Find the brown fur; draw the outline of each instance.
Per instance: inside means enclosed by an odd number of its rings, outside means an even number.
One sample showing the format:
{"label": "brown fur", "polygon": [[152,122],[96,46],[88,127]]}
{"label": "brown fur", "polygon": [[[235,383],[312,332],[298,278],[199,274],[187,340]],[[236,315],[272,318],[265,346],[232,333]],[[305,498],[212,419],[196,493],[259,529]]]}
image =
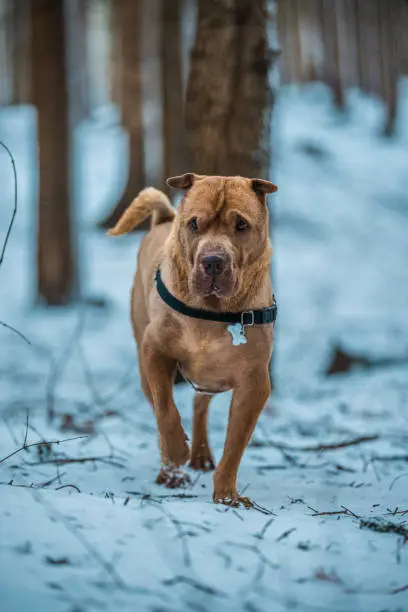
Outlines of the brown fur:
{"label": "brown fur", "polygon": [[141,191],[137,197],[133,201],[120,218],[116,226],[108,231],[108,235],[121,235],[131,231],[136,227],[147,217],[151,215],[152,219],[151,227],[166,221],[172,221],[176,215],[167,196],[162,192],[152,187],[148,187]]}
{"label": "brown fur", "polygon": [[[250,503],[248,499],[239,496],[236,486],[237,472],[242,456],[270,392],[268,365],[272,354],[273,326],[265,325],[244,328],[248,343],[234,347],[226,324],[189,318],[174,311],[158,297],[154,282],[155,271],[160,263],[163,281],[170,291],[188,305],[216,311],[242,311],[270,306],[273,300],[270,276],[270,258],[272,254],[268,230],[268,215],[264,194],[277,190],[273,184],[263,180],[238,177],[205,177],[189,173],[169,180],[169,185],[187,190],[176,215],[165,195],[152,188],[143,190],[124,214],[110,234],[118,235],[129,231],[149,214],[153,214],[152,229],[143,240],[138,255],[138,264],[132,292],[131,312],[133,328],[138,350],[142,387],[154,410],[158,426],[162,465],[158,481],[168,486],[180,486],[187,477],[179,470],[190,458],[190,466],[196,469],[212,469],[214,465],[207,437],[207,413],[210,397],[199,395],[195,398],[192,448],[190,453],[178,411],[174,403],[172,391],[177,368],[181,366],[186,376],[201,388],[216,391],[233,390],[226,441],[223,456],[214,474],[214,501],[230,504]],[[218,284],[209,282],[203,270],[204,257],[215,252],[222,254],[225,265]],[[237,223],[239,219],[248,223],[250,227],[238,232]],[[192,230],[192,218],[199,228]]]}

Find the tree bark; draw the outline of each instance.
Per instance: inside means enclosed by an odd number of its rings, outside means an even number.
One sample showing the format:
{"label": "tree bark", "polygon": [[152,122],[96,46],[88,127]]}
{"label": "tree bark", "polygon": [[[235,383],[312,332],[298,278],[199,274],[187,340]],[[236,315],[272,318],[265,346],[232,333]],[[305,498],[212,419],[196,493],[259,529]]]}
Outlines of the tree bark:
{"label": "tree bark", "polygon": [[0,105],[8,105],[13,104],[13,74],[14,70],[13,53],[13,8],[9,0],[0,0]]}
{"label": "tree bark", "polygon": [[145,176],[143,146],[142,90],[141,35],[143,0],[115,0],[111,9],[117,11],[117,19],[118,35],[117,44],[120,44],[122,54],[121,81],[122,120],[129,137],[129,172],[126,186],[122,196],[111,213],[100,223],[100,227],[105,228],[113,226],[137,194],[145,185]]}
{"label": "tree bark", "polygon": [[345,104],[345,100],[341,75],[341,57],[339,48],[338,25],[337,21],[339,18],[338,13],[334,4],[331,0],[321,0],[321,12],[324,52],[324,72],[323,76],[324,80],[331,88],[335,105],[339,109],[344,110]]}
{"label": "tree bark", "polygon": [[161,44],[162,93],[163,99],[163,140],[164,162],[163,166],[164,178],[179,175],[187,171],[186,164],[186,145],[184,119],[184,106],[181,39],[181,13],[180,0],[161,0],[162,21]]}
{"label": "tree bark", "polygon": [[88,0],[67,0],[66,5],[67,32],[68,64],[70,103],[70,113],[71,119],[70,123],[73,129],[83,120],[89,117],[90,111],[88,83],[89,83],[87,41],[88,13],[89,4]]}
{"label": "tree bark", "polygon": [[110,97],[111,101],[120,108],[122,107],[122,95],[121,76],[123,67],[122,62],[121,33],[120,22],[118,12],[112,4],[110,7],[109,20],[110,42],[110,58],[109,71]]}
{"label": "tree bark", "polygon": [[398,92],[398,55],[397,50],[399,41],[398,36],[400,31],[397,25],[395,12],[399,10],[399,6],[392,6],[388,3],[379,2],[378,6],[379,12],[379,19],[378,23],[381,53],[380,54],[381,91],[386,107],[386,120],[383,129],[383,135],[389,137],[394,136],[397,116]]}
{"label": "tree bark", "polygon": [[270,131],[274,94],[269,82],[269,73],[278,54],[277,47],[271,49],[268,34],[268,29],[272,17],[267,0],[200,0],[197,33],[192,55],[186,102],[186,120],[188,139],[195,172],[207,174],[259,176],[268,177],[271,158]]}
{"label": "tree bark", "polygon": [[32,32],[32,77],[33,101],[37,108],[37,118],[39,149],[39,197],[38,220],[38,267],[37,290],[38,298],[51,305],[64,305],[73,299],[77,292],[74,256],[72,245],[72,221],[70,211],[70,193],[68,112],[66,46],[64,15],[64,2],[60,0],[31,0]]}
{"label": "tree bark", "polygon": [[10,8],[12,11],[12,20],[13,24],[12,31],[13,55],[13,104],[29,104],[31,101],[29,59],[30,31],[29,16],[29,5],[28,0],[15,0]]}

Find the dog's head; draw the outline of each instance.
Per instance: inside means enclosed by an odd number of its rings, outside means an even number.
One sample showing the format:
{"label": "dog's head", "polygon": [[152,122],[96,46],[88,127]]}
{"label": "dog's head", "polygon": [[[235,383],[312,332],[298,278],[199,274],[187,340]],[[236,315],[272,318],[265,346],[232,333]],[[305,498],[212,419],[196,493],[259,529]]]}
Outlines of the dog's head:
{"label": "dog's head", "polygon": [[187,270],[189,287],[191,291],[203,297],[215,296],[220,299],[235,296],[240,289],[243,279],[244,270],[265,254],[269,255],[268,215],[265,195],[277,190],[276,186],[268,181],[238,177],[201,176],[189,173],[184,175],[168,179],[167,183],[173,188],[187,190],[179,206],[175,228],[180,255]]}

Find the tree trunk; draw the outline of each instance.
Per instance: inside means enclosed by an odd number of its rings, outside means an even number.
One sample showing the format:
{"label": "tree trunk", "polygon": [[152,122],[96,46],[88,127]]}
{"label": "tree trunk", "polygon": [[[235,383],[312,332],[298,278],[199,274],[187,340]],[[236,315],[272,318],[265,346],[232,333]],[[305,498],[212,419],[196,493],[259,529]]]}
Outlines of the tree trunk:
{"label": "tree trunk", "polygon": [[340,13],[343,17],[344,23],[344,28],[343,37],[341,41],[343,58],[343,75],[345,88],[349,89],[359,84],[359,63],[358,42],[359,38],[358,29],[358,15],[355,1],[344,2],[339,5]]}
{"label": "tree trunk", "polygon": [[89,117],[90,111],[88,84],[89,83],[87,41],[88,13],[88,0],[69,0],[66,5],[67,32],[68,64],[70,104],[71,127],[75,128],[80,122]]}
{"label": "tree trunk", "polygon": [[186,142],[185,138],[183,88],[181,36],[181,19],[180,0],[161,0],[162,20],[161,47],[162,92],[163,100],[163,142],[164,160],[163,169],[165,178],[182,174],[187,171],[186,164]]}
{"label": "tree trunk", "polygon": [[13,25],[12,32],[13,54],[13,104],[28,104],[31,102],[30,81],[29,54],[30,36],[29,11],[29,5],[27,0],[15,0],[11,6]]}
{"label": "tree trunk", "polygon": [[197,33],[192,55],[186,102],[186,122],[189,145],[196,172],[207,174],[259,176],[268,177],[271,159],[270,129],[274,95],[269,83],[269,72],[278,54],[277,48],[270,49],[268,30],[273,14],[268,12],[269,1],[265,0],[200,0]]}
{"label": "tree trunk", "polygon": [[331,87],[333,94],[333,100],[336,107],[344,111],[345,103],[341,71],[341,57],[339,47],[338,26],[337,21],[339,17],[336,7],[331,0],[321,0],[321,12],[324,52],[324,72],[323,77],[325,82]]}
{"label": "tree trunk", "polygon": [[119,17],[116,7],[111,5],[109,15],[110,48],[109,69],[110,98],[112,102],[120,108],[122,107],[122,95],[121,76],[123,67],[122,64],[122,56],[121,31]]}
{"label": "tree trunk", "polygon": [[64,2],[60,0],[31,0],[32,30],[32,63],[33,99],[37,109],[37,118],[39,149],[39,198],[38,221],[38,274],[37,285],[38,297],[51,305],[66,305],[76,294],[76,280],[72,239],[72,220],[70,214],[70,191],[68,114],[66,48],[65,39]]}
{"label": "tree trunk", "polygon": [[237,175],[268,178],[271,164],[271,119],[274,102],[276,78],[270,78],[278,56],[276,2],[263,0],[200,0],[196,38],[192,53],[186,103],[186,120],[188,141],[194,165],[192,170],[204,174]]}
{"label": "tree trunk", "polygon": [[14,66],[13,57],[13,8],[9,0],[0,0],[0,105],[9,105],[13,103],[13,70]]}
{"label": "tree trunk", "polygon": [[395,11],[398,11],[399,6],[390,6],[390,3],[379,2],[379,20],[378,24],[379,28],[381,53],[380,54],[381,61],[380,66],[382,96],[386,107],[386,120],[383,129],[383,135],[389,137],[395,135],[395,127],[397,115],[398,91],[398,79],[397,50],[399,41],[398,37],[400,29],[396,25]]}
{"label": "tree trunk", "polygon": [[115,0],[111,9],[117,11],[117,19],[118,35],[117,44],[121,45],[122,58],[121,75],[122,120],[129,137],[129,170],[127,183],[123,195],[111,213],[100,223],[100,227],[105,228],[113,226],[137,194],[145,185],[145,176],[143,146],[142,90],[141,83],[142,72],[141,53],[141,31],[143,0]]}

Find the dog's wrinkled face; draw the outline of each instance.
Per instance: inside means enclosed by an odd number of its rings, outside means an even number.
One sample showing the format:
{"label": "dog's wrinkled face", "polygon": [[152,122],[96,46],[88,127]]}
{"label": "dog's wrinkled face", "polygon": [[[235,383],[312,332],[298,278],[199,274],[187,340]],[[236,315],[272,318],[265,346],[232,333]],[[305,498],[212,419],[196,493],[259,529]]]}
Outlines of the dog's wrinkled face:
{"label": "dog's wrinkled face", "polygon": [[239,290],[244,270],[268,249],[268,216],[265,195],[278,189],[271,183],[258,179],[248,179],[240,177],[201,177],[191,173],[168,180],[169,185],[187,190],[179,208],[177,231],[182,256],[188,267],[189,285],[192,292],[203,297],[215,296],[220,299],[234,296]]}

